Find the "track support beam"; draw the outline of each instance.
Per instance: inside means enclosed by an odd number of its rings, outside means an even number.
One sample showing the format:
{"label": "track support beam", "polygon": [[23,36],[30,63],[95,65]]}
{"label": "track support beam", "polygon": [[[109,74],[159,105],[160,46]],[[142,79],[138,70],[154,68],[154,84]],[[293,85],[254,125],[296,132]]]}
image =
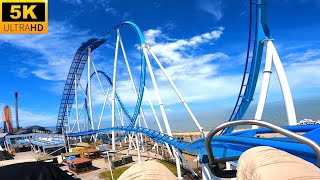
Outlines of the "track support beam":
{"label": "track support beam", "polygon": [[[281,88],[285,104],[287,114],[288,122],[289,125],[296,125],[297,123],[295,110],[293,101],[288,81],[283,67],[279,56],[271,39],[267,39],[262,42],[266,44],[266,58],[265,69],[264,69],[262,85],[260,95],[255,117],[254,119],[259,120],[261,120],[263,111],[267,96],[268,88],[269,88],[270,78],[272,71],[272,62],[274,64],[279,81]],[[258,126],[252,126],[253,130],[254,129],[258,128]]]}

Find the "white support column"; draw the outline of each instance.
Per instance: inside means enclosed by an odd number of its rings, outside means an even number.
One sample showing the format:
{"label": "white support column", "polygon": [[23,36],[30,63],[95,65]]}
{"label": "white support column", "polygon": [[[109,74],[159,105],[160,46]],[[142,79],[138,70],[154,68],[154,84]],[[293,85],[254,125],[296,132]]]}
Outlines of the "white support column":
{"label": "white support column", "polygon": [[[83,126],[84,131],[87,131],[88,130],[87,125],[87,120],[86,113],[84,113],[84,128]],[[86,109],[85,111],[87,111]]]}
{"label": "white support column", "polygon": [[[289,125],[297,125],[295,110],[289,85],[286,77],[285,72],[278,54],[275,48],[271,39],[268,39],[263,41],[266,45],[266,60],[265,67],[260,95],[256,113],[255,115],[255,119],[260,120],[261,120],[263,111],[267,96],[271,73],[272,63],[274,64],[276,71],[280,84],[282,92],[284,98],[287,115]],[[252,126],[253,130],[254,129],[258,128],[258,126]]]}
{"label": "white support column", "polygon": [[[115,54],[114,63],[113,80],[112,98],[112,127],[115,127],[115,96],[116,80],[116,76],[117,64],[118,54],[119,38],[119,29],[117,29],[117,34],[116,45]],[[117,150],[114,148],[116,148],[115,143],[115,133],[116,132],[112,131],[112,149],[113,151]]]}
{"label": "white support column", "polygon": [[180,156],[180,157],[183,162],[187,167],[189,169],[193,176],[197,176],[197,175],[194,171],[191,166],[181,153],[178,151],[176,151],[178,156]]}
{"label": "white support column", "polygon": [[122,112],[118,102],[116,101],[115,103],[119,117],[121,125],[122,126],[124,126],[124,122],[122,118],[121,112]]}
{"label": "white support column", "polygon": [[[127,68],[129,75],[133,88],[133,89],[135,93],[137,98],[138,98],[138,94],[133,78],[129,63],[128,62],[128,61],[125,50],[121,37],[120,33],[119,32],[120,47],[121,45],[122,52]],[[140,113],[142,118],[144,122],[146,128],[148,128],[148,127],[144,114],[142,107],[141,106]]]}
{"label": "white support column", "polygon": [[[62,128],[62,136],[65,142],[64,144],[65,146],[65,151],[68,152],[67,149],[67,145],[66,144],[67,142],[65,136],[65,128]],[[64,122],[63,125],[64,127]],[[70,150],[70,149],[69,148],[69,150]]]}
{"label": "white support column", "polygon": [[[77,124],[77,121],[75,121],[74,124],[73,124],[71,129],[70,132],[74,132],[75,125]],[[70,113],[76,118],[72,112]],[[71,127],[71,124],[70,125]]]}
{"label": "white support column", "polygon": [[[136,88],[135,85],[132,74],[128,60],[126,54],[125,49],[121,38],[120,31],[119,33],[119,40],[120,46],[122,50],[123,57],[124,57],[127,68],[133,89],[136,96],[138,99],[138,95],[139,96]],[[139,124],[140,128],[141,126],[141,116],[143,120],[146,128],[148,128],[148,127],[144,114],[142,107],[140,109]],[[146,149],[145,148],[143,144],[144,144],[143,137],[141,133],[139,133],[141,139],[141,143],[144,153]]]}
{"label": "white support column", "polygon": [[[83,126],[84,131],[87,131],[89,129],[87,125],[88,121],[87,123],[87,117],[85,112],[84,115],[84,128]],[[86,109],[86,111],[87,111],[87,110]]]}
{"label": "white support column", "polygon": [[[75,84],[75,96],[76,110],[76,119],[78,128],[78,132],[82,131],[80,129],[79,115],[78,108],[78,102],[77,87],[77,83],[78,85],[77,80],[77,76],[75,73],[75,82],[74,80]],[[80,135],[80,142],[82,142],[82,138]]]}
{"label": "white support column", "polygon": [[93,60],[91,60],[94,71],[98,80],[100,86],[102,90],[104,95],[106,94],[105,89],[104,89],[99,76],[98,72],[96,68]]}
{"label": "white support column", "polygon": [[107,101],[109,105],[108,97],[109,91],[109,87],[106,94],[106,92],[103,86],[99,76],[98,72],[96,68],[93,60],[91,60],[94,71],[98,80],[100,86],[102,90],[104,95],[105,95],[105,98],[101,114],[100,115],[98,126],[98,129],[100,129],[100,125],[101,125],[102,118]]}
{"label": "white support column", "polygon": [[107,94],[105,94],[104,104],[103,105],[100,116],[98,125],[98,129],[100,129],[101,123],[105,108],[106,104],[108,100],[109,89],[108,87]]}
{"label": "white support column", "polygon": [[[146,96],[150,106],[155,118],[156,122],[161,133],[165,133],[164,132],[162,128],[156,112],[153,105],[152,101],[150,97],[150,95],[146,87],[144,87],[145,91],[145,96]],[[173,156],[172,152],[171,150],[168,144],[169,143],[165,143],[166,146],[169,153],[172,158]]]}
{"label": "white support column", "polygon": [[129,132],[128,136],[129,138],[128,137],[129,141],[129,145],[127,154],[127,156],[132,148],[132,144],[134,147],[135,150],[136,148],[135,143],[133,141],[134,134],[133,132],[131,136]]}
{"label": "white support column", "polygon": [[94,129],[93,116],[92,104],[91,95],[91,77],[90,79],[91,73],[90,69],[91,65],[91,49],[89,46],[88,51],[88,64],[87,62],[88,66],[88,96],[87,94],[88,98],[89,110],[91,122],[92,129]]}
{"label": "white support column", "polygon": [[68,105],[67,103],[67,114],[68,126],[68,130],[69,132],[67,132],[67,140],[69,150],[70,148],[70,143],[68,134],[70,133],[70,121],[69,113],[68,108],[69,110]]}
{"label": "white support column", "polygon": [[204,132],[203,131],[203,127],[201,126],[191,110],[185,100],[182,96],[172,80],[168,75],[165,70],[164,68],[149,46],[147,45],[146,45],[149,51],[153,57],[154,59],[157,63],[165,76],[174,90],[181,101],[182,103],[185,107],[192,119],[198,128],[203,137],[205,136]]}
{"label": "white support column", "polygon": [[[139,137],[140,135],[141,147],[143,152],[146,152],[146,150],[144,146],[144,143],[142,133],[138,133]],[[139,127],[141,127],[141,118],[139,115],[138,120]]]}
{"label": "white support column", "polygon": [[[141,46],[145,56],[145,58],[151,79],[155,90],[159,105],[160,109],[164,122],[167,132],[169,136],[172,136],[172,134],[168,120],[166,114],[165,110],[158,87],[153,71],[149,58],[147,52],[147,46],[146,44],[142,44]],[[173,147],[172,146],[176,162],[177,171],[178,177],[178,179],[183,179],[181,173],[180,160],[175,152],[176,152],[176,149]]]}
{"label": "white support column", "polygon": [[[130,150],[132,149],[132,145],[133,145],[135,150],[136,149],[138,148],[136,147],[133,139],[135,134],[134,131],[130,137],[130,133],[128,134],[129,138],[129,145],[127,154],[129,154]],[[137,120],[134,125],[135,127],[137,124]]]}
{"label": "white support column", "polygon": [[[232,162],[226,162],[226,170],[236,170],[237,166],[237,164],[231,161]],[[228,180],[237,180],[237,178],[231,178]]]}
{"label": "white support column", "polygon": [[72,133],[70,131],[70,120],[69,111],[69,107],[67,103],[67,113],[66,111],[67,116],[68,130],[67,134],[68,133]]}
{"label": "white support column", "polygon": [[201,164],[202,170],[202,180],[219,180],[221,179],[217,177],[212,174],[208,166],[208,164]]}
{"label": "white support column", "polygon": [[[124,126],[124,124],[121,114],[121,108],[119,106],[118,101],[115,101],[115,103],[118,114],[120,120],[121,126]],[[122,146],[121,140],[119,143],[121,144],[119,144],[121,148]],[[118,126],[119,126],[118,122],[117,125]],[[115,120],[117,120],[116,118]]]}
{"label": "white support column", "polygon": [[43,145],[42,149],[43,147],[43,153],[45,156],[46,152],[45,149],[46,149]]}
{"label": "white support column", "polygon": [[[259,100],[258,103],[256,112],[255,117],[254,119],[259,120],[261,120],[267,96],[269,86],[270,78],[270,77],[272,73],[272,59],[273,53],[271,49],[269,48],[268,47],[268,42],[272,40],[266,40],[262,43],[264,43],[267,45],[266,52],[266,57],[265,68],[263,72],[263,78],[262,83]],[[259,127],[253,124],[252,129],[256,129]]]}
{"label": "white support column", "polygon": [[[128,153],[126,154],[129,154],[131,147],[131,141],[133,145],[133,147],[134,145],[136,150],[137,150],[139,162],[141,162],[140,148],[139,144],[139,140],[138,133],[134,133],[133,131],[132,135],[131,140],[129,144]],[[136,136],[136,143],[137,143],[135,147],[133,140],[134,136]],[[136,123],[135,122],[134,126],[137,126],[137,122],[138,122],[137,120]],[[129,139],[130,141],[130,137],[129,135]]]}
{"label": "white support column", "polygon": [[141,162],[141,157],[140,150],[139,139],[138,134],[137,132],[135,136],[136,138],[136,145],[137,149],[138,157],[139,162]]}
{"label": "white support column", "polygon": [[277,72],[278,77],[282,91],[286,107],[287,114],[288,120],[289,125],[296,125],[297,123],[295,110],[291,93],[288,81],[287,80],[284,69],[281,62],[280,58],[274,46],[272,41],[271,40],[268,44],[269,48],[272,48],[273,54],[273,61],[275,68]]}

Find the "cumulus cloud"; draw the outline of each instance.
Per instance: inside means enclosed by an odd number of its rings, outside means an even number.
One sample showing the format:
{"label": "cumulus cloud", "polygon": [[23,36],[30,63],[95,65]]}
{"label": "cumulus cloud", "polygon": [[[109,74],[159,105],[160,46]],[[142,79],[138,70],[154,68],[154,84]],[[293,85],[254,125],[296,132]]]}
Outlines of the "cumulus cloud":
{"label": "cumulus cloud", "polygon": [[293,62],[300,61],[304,61],[312,59],[310,58],[320,57],[320,49],[309,49],[304,52],[294,52],[287,54],[289,55],[284,56],[284,59],[287,61],[295,61]]}
{"label": "cumulus cloud", "polygon": [[223,17],[222,8],[222,1],[220,0],[198,0],[197,3],[197,8],[201,10],[212,15],[215,19],[215,20],[219,20]]}
{"label": "cumulus cloud", "polygon": [[[160,40],[170,41],[171,39],[166,35],[162,33],[161,29],[151,29],[144,32],[145,37],[147,42],[152,48],[152,49],[160,59],[164,63],[169,64],[181,62],[187,59],[194,58],[194,55],[190,54],[186,52],[190,48],[196,48],[200,45],[208,43],[212,43],[215,40],[219,39],[223,32],[224,27],[219,27],[218,29],[192,37],[188,39],[178,39],[171,42],[163,42]],[[208,56],[208,54],[202,57],[204,58]]]}
{"label": "cumulus cloud", "polygon": [[[49,34],[45,35],[0,35],[0,42],[7,43],[12,45],[18,48],[23,48],[33,52],[39,56],[35,59],[22,59],[22,62],[18,63],[26,63],[33,68],[28,70],[33,74],[42,79],[54,81],[64,80],[68,72],[70,64],[70,61],[73,57],[74,53],[78,47],[81,43],[89,38],[87,31],[80,31],[62,22],[57,22],[51,21],[49,27]],[[21,70],[17,70],[21,77],[26,77],[26,69],[24,68],[19,69]]]}
{"label": "cumulus cloud", "polygon": [[[183,39],[174,39],[162,32],[162,29],[151,29],[144,32],[145,37],[152,50],[156,55],[165,67],[167,73],[173,80],[177,87],[188,102],[206,102],[212,100],[221,100],[231,96],[235,96],[240,85],[241,76],[235,75],[227,75],[223,76],[219,74],[220,66],[219,61],[229,61],[229,56],[221,52],[205,53],[200,53],[192,50],[208,45],[212,46],[216,40],[220,38],[223,33],[224,28],[220,27],[215,30]],[[156,65],[151,56],[149,56],[152,63],[163,101],[167,108],[171,109],[169,105],[180,103],[179,99],[161,71]],[[117,92],[128,109],[132,112],[137,98],[134,92],[130,79],[117,77]],[[93,104],[96,112],[100,112],[105,97],[96,79],[92,83]],[[157,105],[157,99],[150,78],[149,73],[146,74],[146,85],[150,93],[152,102]],[[143,105],[148,106],[147,98],[145,94]],[[110,114],[109,107],[106,107],[105,116]],[[111,103],[111,90],[108,98]],[[118,67],[122,74],[124,70]],[[137,78],[134,83],[139,83]],[[104,83],[106,90],[107,85]]]}
{"label": "cumulus cloud", "polygon": [[[319,53],[317,53],[315,49],[311,48],[312,49],[307,49],[303,48],[303,50],[298,48],[288,52],[282,57],[280,56],[288,81],[292,94],[294,100],[306,98],[310,97],[308,93],[313,92],[320,87],[320,73],[318,70],[320,67],[320,60]],[[282,96],[281,89],[277,75],[274,67],[273,66],[270,82],[268,94],[268,99],[272,101],[282,101]],[[257,86],[255,96],[256,101],[258,101],[259,95],[261,88],[262,79],[263,75],[262,76],[262,72],[259,77]],[[261,66],[261,70],[265,69]]]}
{"label": "cumulus cloud", "polygon": [[121,12],[119,11],[111,5],[111,1],[109,0],[61,0],[64,1],[66,3],[71,4],[74,6],[79,7],[77,11],[82,13],[86,13],[97,10],[105,10],[105,12],[114,16],[119,16],[125,19],[131,15],[127,12]]}
{"label": "cumulus cloud", "polygon": [[[56,115],[49,114],[45,113],[31,111],[20,107],[19,110],[19,125],[23,127],[24,127],[32,125],[38,125],[46,127],[50,126],[54,126],[56,121]],[[10,105],[11,109],[12,117],[12,123],[16,128],[15,114],[15,110],[14,106]],[[2,108],[5,104],[4,103],[0,103],[0,107]]]}
{"label": "cumulus cloud", "polygon": [[[233,75],[223,76],[219,74],[220,72],[221,64],[215,61],[226,61],[230,59],[228,55],[222,52],[202,53],[193,50],[198,49],[202,46],[213,46],[214,42],[222,36],[224,27],[220,27],[215,30],[184,39],[173,39],[164,34],[161,29],[151,29],[144,32],[147,43],[150,45],[152,50],[165,67],[167,73],[177,86],[183,96],[190,102],[197,102],[214,100],[227,98],[236,94],[239,84],[241,77],[237,75]],[[155,74],[159,84],[160,90],[164,103],[168,105],[179,103],[179,100],[160,69],[155,66],[154,67]],[[155,93],[151,85],[149,83],[151,95]],[[157,102],[153,95],[153,101]],[[224,88],[224,92],[220,90]]]}

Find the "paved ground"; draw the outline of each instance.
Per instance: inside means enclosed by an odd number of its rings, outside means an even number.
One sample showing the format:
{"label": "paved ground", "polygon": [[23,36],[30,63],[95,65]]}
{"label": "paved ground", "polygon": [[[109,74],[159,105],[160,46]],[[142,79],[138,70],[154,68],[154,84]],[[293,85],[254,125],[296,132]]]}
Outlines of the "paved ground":
{"label": "paved ground", "polygon": [[3,166],[9,165],[12,164],[27,162],[32,162],[37,160],[35,158],[37,155],[30,151],[27,152],[20,152],[15,154],[17,155],[15,155],[13,160],[10,160],[0,161],[0,167]]}
{"label": "paved ground", "polygon": [[[101,159],[96,159],[92,161],[94,168],[95,166],[95,170],[77,175],[78,178],[85,180],[95,180],[99,179],[98,177],[99,173],[100,173],[104,171],[109,171],[109,165],[104,159],[100,158]],[[144,161],[149,160],[151,156],[153,160],[154,159],[157,159],[157,155],[159,158],[159,155],[154,154],[156,153],[149,152],[149,154],[144,152],[142,152],[141,155],[141,160]],[[136,163],[139,162],[138,157],[137,151],[133,150],[131,150],[130,153],[131,156],[132,154],[133,160],[135,162],[125,165],[126,166],[131,166]],[[123,150],[118,153],[118,156],[120,159],[121,155],[125,155],[127,154],[127,150]],[[61,169],[66,169],[69,167],[65,166],[62,166]]]}
{"label": "paved ground", "polygon": [[[76,175],[79,178],[85,180],[94,180],[99,179],[98,176],[101,172],[108,171],[109,171],[109,163],[104,161],[103,157],[98,159],[94,159],[92,162],[94,168],[92,171]],[[29,162],[36,161],[36,157],[40,155],[30,151],[28,152],[22,152],[16,153],[15,157],[14,155],[14,160],[0,161],[0,167],[3,166],[18,163],[25,162]],[[153,144],[151,145],[145,146],[150,150],[147,152],[141,152],[141,157],[142,161],[163,159],[161,155],[155,153],[155,150],[151,150],[154,152],[150,152],[151,147],[152,149]],[[198,165],[196,161],[193,160],[195,160],[195,156],[184,154],[185,159],[189,162],[193,169],[196,169]],[[124,166],[131,166],[134,164],[139,162],[137,150],[130,150],[130,156],[131,154],[134,162],[126,165]],[[116,156],[116,158],[122,159],[120,158],[128,153],[127,147],[121,147],[117,144],[117,149],[124,149],[126,150],[119,151]],[[68,167],[66,165],[62,164],[62,160],[61,156],[57,156],[58,158],[58,162],[62,165],[59,167],[63,170],[68,170]],[[161,152],[160,149],[159,152]]]}
{"label": "paved ground", "polygon": [[[95,180],[99,179],[98,176],[101,172],[109,170],[109,163],[104,161],[104,158],[94,159],[92,162],[94,169],[95,170],[77,175],[78,178],[85,180]],[[36,157],[40,155],[33,152],[29,151],[27,152],[22,152],[16,153],[13,160],[0,161],[0,167],[12,164],[20,163],[25,162],[29,162],[36,161]],[[144,161],[152,159],[161,159],[161,156],[151,152],[145,153],[147,152],[141,152],[141,157],[142,161]],[[136,163],[139,162],[138,157],[137,151],[131,149],[130,154],[131,156],[132,154],[133,160],[135,162],[125,165],[126,166],[131,166]],[[117,157],[117,158],[121,158],[122,156],[127,154],[127,150],[125,150],[118,152]],[[68,168],[65,164],[60,167],[63,170],[68,170]],[[61,156],[57,156],[58,158],[58,162],[62,164],[62,160]]]}

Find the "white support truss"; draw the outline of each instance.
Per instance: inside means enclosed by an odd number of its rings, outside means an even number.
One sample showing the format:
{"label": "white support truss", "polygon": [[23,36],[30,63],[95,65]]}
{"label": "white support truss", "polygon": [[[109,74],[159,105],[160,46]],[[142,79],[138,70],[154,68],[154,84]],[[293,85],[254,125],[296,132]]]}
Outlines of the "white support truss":
{"label": "white support truss", "polygon": [[[257,120],[261,120],[267,96],[269,86],[270,78],[272,71],[272,62],[274,64],[278,78],[281,88],[285,104],[287,114],[288,122],[289,125],[296,125],[297,123],[295,110],[293,101],[288,81],[283,67],[279,56],[271,39],[267,39],[262,42],[266,44],[266,59],[265,68],[263,72],[263,78],[261,90],[258,104],[255,116],[256,121]],[[252,126],[253,129],[259,128],[256,126]]]}
{"label": "white support truss", "polygon": [[[172,134],[170,126],[168,120],[162,100],[155,77],[150,61],[147,52],[147,46],[146,44],[142,44],[142,50],[143,50],[146,62],[149,72],[152,82],[156,95],[156,96],[158,100],[159,106],[166,129],[169,136],[172,136]],[[172,147],[174,154],[176,162],[177,171],[178,177],[178,179],[183,179],[181,173],[180,160],[176,153],[176,148]]]}

